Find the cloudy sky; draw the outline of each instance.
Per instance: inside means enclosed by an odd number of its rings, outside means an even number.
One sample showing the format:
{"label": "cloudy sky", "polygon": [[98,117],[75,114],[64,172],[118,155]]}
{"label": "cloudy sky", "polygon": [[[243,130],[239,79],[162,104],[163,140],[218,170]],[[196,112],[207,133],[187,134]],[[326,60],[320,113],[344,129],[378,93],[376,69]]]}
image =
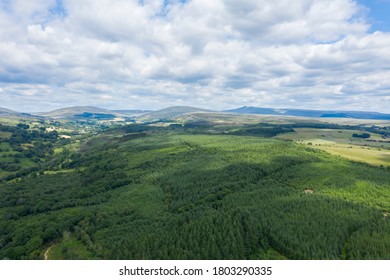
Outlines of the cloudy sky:
{"label": "cloudy sky", "polygon": [[26,112],[47,111],[67,106],[88,105],[114,109],[158,109],[169,106],[186,105],[214,109],[227,109],[245,106],[288,108],[364,110],[390,113],[390,0],[186,0],[0,0],[0,107]]}

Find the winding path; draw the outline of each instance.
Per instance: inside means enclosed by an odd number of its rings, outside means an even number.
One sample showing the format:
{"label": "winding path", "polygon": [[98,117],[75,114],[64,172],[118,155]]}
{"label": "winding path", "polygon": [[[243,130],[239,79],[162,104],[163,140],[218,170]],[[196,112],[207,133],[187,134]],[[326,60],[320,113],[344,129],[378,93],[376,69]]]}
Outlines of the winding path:
{"label": "winding path", "polygon": [[44,256],[44,260],[48,260],[48,256],[49,252],[51,249],[53,245],[51,246],[45,251]]}

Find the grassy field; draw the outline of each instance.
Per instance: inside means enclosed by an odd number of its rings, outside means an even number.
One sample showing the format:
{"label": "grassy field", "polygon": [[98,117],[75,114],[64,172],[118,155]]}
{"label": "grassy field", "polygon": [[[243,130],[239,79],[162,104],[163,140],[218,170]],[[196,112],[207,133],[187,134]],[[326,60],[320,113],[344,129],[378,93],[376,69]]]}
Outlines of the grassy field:
{"label": "grassy field", "polygon": [[47,175],[51,175],[55,174],[64,173],[75,172],[75,170],[73,169],[63,169],[65,170],[52,171],[48,170],[50,171],[44,171],[44,174]]}
{"label": "grassy field", "polygon": [[390,166],[390,150],[381,149],[368,147],[364,147],[355,145],[340,144],[336,143],[328,144],[323,144],[319,141],[318,144],[314,141],[313,143],[314,147],[325,151],[335,155],[341,156],[354,161],[363,162],[379,166],[381,165],[386,166]]}
{"label": "grassy field", "polygon": [[[390,139],[386,139],[378,134],[370,133],[370,138],[366,139],[356,138],[351,135],[356,134],[360,134],[363,132],[360,130],[334,129],[328,129],[306,128],[294,128],[295,132],[292,132],[279,135],[276,137],[280,139],[301,140],[323,140],[347,144],[365,145],[374,146],[382,146],[386,148],[390,148]],[[373,142],[375,141],[383,141],[381,142]]]}
{"label": "grassy field", "polygon": [[0,139],[3,138],[7,139],[7,138],[11,137],[12,133],[8,132],[4,132],[0,131]]}
{"label": "grassy field", "polygon": [[356,130],[334,129],[297,128],[296,127],[295,132],[286,133],[279,135],[275,138],[287,140],[293,140],[301,144],[309,145],[314,148],[321,149],[334,155],[341,156],[354,161],[369,163],[369,164],[376,165],[390,166],[390,139],[385,139],[380,135],[371,133],[371,137],[368,139],[353,138],[352,133],[360,134],[363,132]]}
{"label": "grassy field", "polygon": [[390,126],[390,121],[388,120],[381,120],[361,119],[341,118],[318,118],[317,120],[322,121],[320,122],[333,123],[343,125],[355,125],[366,126],[368,127],[373,125],[377,126],[384,127]]}
{"label": "grassy field", "polygon": [[0,149],[5,150],[12,150],[10,144],[6,142],[0,142]]}
{"label": "grassy field", "polygon": [[19,123],[20,122],[20,118],[12,117],[0,117],[0,124],[11,125],[15,125]]}

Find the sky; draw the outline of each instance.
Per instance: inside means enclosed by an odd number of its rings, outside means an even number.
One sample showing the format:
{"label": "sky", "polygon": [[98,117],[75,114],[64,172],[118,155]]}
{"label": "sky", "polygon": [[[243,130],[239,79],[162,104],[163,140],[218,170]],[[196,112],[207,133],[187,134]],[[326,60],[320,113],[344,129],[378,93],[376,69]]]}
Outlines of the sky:
{"label": "sky", "polygon": [[358,110],[390,113],[390,0],[212,0],[24,0],[0,0],[0,107],[25,112],[42,112],[70,106],[95,106],[110,109],[159,109],[170,106],[192,106],[210,109],[229,109],[244,106],[339,110]]}

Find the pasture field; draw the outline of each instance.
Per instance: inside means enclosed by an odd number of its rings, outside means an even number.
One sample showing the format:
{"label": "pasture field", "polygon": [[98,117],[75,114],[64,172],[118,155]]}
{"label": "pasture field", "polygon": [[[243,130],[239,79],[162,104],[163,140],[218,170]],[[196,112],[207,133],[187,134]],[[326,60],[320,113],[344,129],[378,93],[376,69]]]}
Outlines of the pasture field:
{"label": "pasture field", "polygon": [[390,139],[378,134],[371,133],[369,139],[364,139],[352,137],[353,134],[362,134],[362,131],[358,130],[334,129],[297,128],[294,131],[276,136],[277,139],[292,140],[307,145],[313,148],[321,149],[334,155],[341,156],[354,161],[363,162],[376,165],[390,166]]}
{"label": "pasture field", "polygon": [[20,121],[20,119],[13,117],[0,117],[0,124],[9,125],[15,125],[19,123]]}
{"label": "pasture field", "polygon": [[12,133],[8,132],[6,132],[0,131],[0,140],[1,138],[6,139],[10,137],[11,137]]}
{"label": "pasture field", "polygon": [[356,145],[339,144],[335,143],[327,144],[323,144],[319,141],[318,144],[314,140],[313,144],[315,147],[335,155],[344,157],[351,160],[359,162],[363,162],[374,165],[381,166],[390,166],[390,150],[370,147],[364,147]]}

